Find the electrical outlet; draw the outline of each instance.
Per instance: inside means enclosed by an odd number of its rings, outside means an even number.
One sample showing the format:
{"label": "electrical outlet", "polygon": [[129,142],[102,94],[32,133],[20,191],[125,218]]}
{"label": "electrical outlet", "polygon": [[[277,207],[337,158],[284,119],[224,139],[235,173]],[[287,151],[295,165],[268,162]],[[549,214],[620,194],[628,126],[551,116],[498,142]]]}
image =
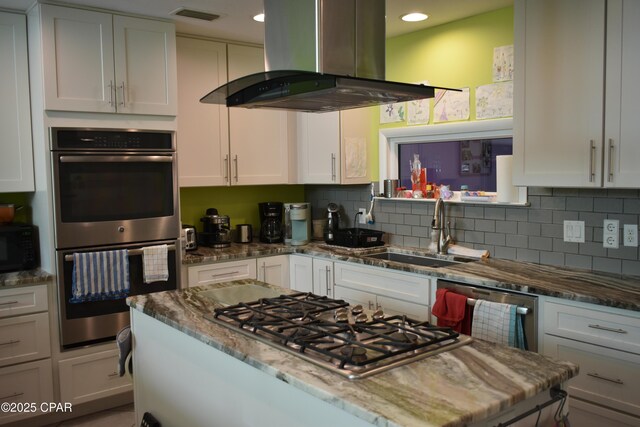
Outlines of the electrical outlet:
{"label": "electrical outlet", "polygon": [[623,245],[627,246],[638,247],[638,224],[624,224],[623,229]]}
{"label": "electrical outlet", "polygon": [[572,242],[585,243],[585,225],[584,221],[564,221],[563,225],[564,227],[564,242]]}
{"label": "electrical outlet", "polygon": [[608,248],[619,249],[619,220],[605,219],[603,226],[603,247]]}
{"label": "electrical outlet", "polygon": [[359,215],[358,216],[358,220],[359,224],[366,224],[366,213],[367,213],[365,208],[359,208],[358,211],[361,214]]}

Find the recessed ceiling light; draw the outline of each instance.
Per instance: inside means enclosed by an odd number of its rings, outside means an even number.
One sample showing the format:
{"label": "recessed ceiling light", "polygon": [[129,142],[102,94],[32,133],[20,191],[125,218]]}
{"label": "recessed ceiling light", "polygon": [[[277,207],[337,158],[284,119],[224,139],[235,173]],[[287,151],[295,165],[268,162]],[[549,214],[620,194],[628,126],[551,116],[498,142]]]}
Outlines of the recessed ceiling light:
{"label": "recessed ceiling light", "polygon": [[428,15],[418,12],[412,12],[414,13],[409,13],[401,16],[401,19],[406,22],[417,22],[425,20],[428,18]]}
{"label": "recessed ceiling light", "polygon": [[254,16],[253,17],[254,20],[258,22],[264,22],[264,13],[261,13]]}

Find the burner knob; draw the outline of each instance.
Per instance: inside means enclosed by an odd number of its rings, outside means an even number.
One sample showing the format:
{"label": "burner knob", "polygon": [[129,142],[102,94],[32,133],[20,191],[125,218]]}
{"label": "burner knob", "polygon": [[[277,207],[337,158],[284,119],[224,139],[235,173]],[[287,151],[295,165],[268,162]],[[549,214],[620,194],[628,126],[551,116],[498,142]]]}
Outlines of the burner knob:
{"label": "burner knob", "polygon": [[351,313],[354,315],[358,315],[364,312],[363,307],[361,304],[357,304],[351,308]]}
{"label": "burner knob", "polygon": [[346,308],[339,308],[341,309],[336,309],[334,315],[334,319],[338,322],[347,322],[349,318],[348,311]]}
{"label": "burner knob", "polygon": [[372,314],[372,318],[375,320],[380,320],[384,318],[384,314],[382,310],[377,310]]}
{"label": "burner knob", "polygon": [[367,322],[368,318],[366,314],[364,313],[359,313],[355,318],[355,322],[358,323],[362,323]]}

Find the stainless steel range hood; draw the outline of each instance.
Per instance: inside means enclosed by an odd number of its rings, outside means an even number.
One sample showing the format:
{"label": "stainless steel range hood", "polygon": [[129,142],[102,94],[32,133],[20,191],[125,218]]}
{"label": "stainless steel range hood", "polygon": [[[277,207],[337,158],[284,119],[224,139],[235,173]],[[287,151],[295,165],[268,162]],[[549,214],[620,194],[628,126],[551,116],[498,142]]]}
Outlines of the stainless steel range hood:
{"label": "stainless steel range hood", "polygon": [[265,71],[237,79],[216,89],[202,98],[200,102],[222,104],[232,107],[281,109],[311,112],[325,112],[434,97],[434,87],[422,85],[385,81],[385,0],[264,0],[265,16]]}

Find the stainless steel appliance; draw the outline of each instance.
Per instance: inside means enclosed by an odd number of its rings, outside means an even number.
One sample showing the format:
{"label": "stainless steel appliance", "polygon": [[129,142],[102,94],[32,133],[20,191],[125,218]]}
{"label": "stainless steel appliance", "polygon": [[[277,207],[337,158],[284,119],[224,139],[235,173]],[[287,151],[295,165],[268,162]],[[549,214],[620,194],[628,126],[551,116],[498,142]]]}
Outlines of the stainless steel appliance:
{"label": "stainless steel appliance", "polygon": [[264,243],[279,243],[283,242],[283,203],[279,202],[264,202],[259,204],[259,212],[261,224],[259,240]]}
{"label": "stainless steel appliance", "polygon": [[10,224],[0,224],[0,272],[8,272],[32,269],[36,267],[38,262],[37,257],[38,250],[37,245],[37,231],[34,226],[28,224],[16,223]]}
{"label": "stainless steel appliance", "polygon": [[467,303],[473,305],[477,299],[517,305],[517,313],[521,316],[525,337],[525,348],[530,351],[538,352],[537,326],[538,306],[538,298],[532,295],[506,291],[501,289],[495,289],[476,286],[439,279],[437,282],[437,289],[446,288],[456,293],[464,295],[468,298]]}
{"label": "stainless steel appliance", "polygon": [[253,230],[251,224],[236,224],[236,243],[251,243],[253,239]]}
{"label": "stainless steel appliance", "polygon": [[[129,324],[129,311],[124,299],[71,303],[72,291],[73,253],[128,249],[129,258],[130,295],[155,292],[178,288],[179,258],[176,254],[180,232],[174,133],[169,131],[71,128],[51,128],[51,155],[53,178],[57,272],[61,342],[64,349],[113,339],[121,328]],[[142,247],[168,244],[168,280],[144,284],[142,276]]]}
{"label": "stainless steel appliance", "polygon": [[309,243],[311,239],[311,207],[310,203],[284,203],[284,221],[285,233],[284,240],[286,244],[295,245],[303,245]]}
{"label": "stainless steel appliance", "polygon": [[350,306],[347,302],[309,293],[297,293],[247,302],[216,309],[213,313],[205,315],[207,319],[253,337],[351,379],[361,378],[421,359],[430,355],[466,344],[472,338],[457,333],[451,329],[438,327],[403,316],[385,316],[383,312],[366,313],[360,305]]}
{"label": "stainless steel appliance", "polygon": [[199,234],[199,245],[215,248],[222,248],[229,247],[231,244],[230,220],[228,216],[224,215],[219,215],[217,209],[213,208],[208,208],[205,216],[200,219],[203,224],[204,231]]}
{"label": "stainless steel appliance", "polygon": [[184,240],[185,250],[189,251],[197,249],[197,232],[195,226],[183,224],[182,227],[182,231]]}
{"label": "stainless steel appliance", "polygon": [[339,214],[339,208],[337,204],[333,203],[329,203],[327,209],[327,222],[324,234],[324,239],[326,243],[333,243],[335,239],[336,234],[339,228],[340,217]]}

